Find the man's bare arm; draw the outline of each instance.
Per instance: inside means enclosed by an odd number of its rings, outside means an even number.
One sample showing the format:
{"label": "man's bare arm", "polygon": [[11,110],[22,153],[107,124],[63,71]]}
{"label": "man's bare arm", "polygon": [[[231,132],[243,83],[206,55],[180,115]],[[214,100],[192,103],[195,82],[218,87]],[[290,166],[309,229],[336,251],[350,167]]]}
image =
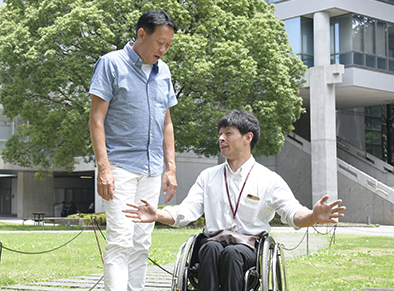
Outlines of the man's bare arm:
{"label": "man's bare arm", "polygon": [[114,183],[114,179],[111,171],[106,148],[106,139],[104,125],[104,121],[109,107],[109,103],[97,96],[93,95],[91,97],[91,107],[89,123],[90,130],[92,143],[93,148],[98,168],[97,185],[97,191],[100,196],[104,199],[109,200],[113,199],[114,191],[115,187]]}
{"label": "man's bare arm", "polygon": [[166,168],[163,178],[163,194],[166,196],[169,188],[169,192],[165,202],[166,203],[170,201],[174,195],[177,187],[176,174],[175,156],[174,133],[173,126],[170,114],[170,110],[167,108],[163,129],[163,146],[164,160]]}

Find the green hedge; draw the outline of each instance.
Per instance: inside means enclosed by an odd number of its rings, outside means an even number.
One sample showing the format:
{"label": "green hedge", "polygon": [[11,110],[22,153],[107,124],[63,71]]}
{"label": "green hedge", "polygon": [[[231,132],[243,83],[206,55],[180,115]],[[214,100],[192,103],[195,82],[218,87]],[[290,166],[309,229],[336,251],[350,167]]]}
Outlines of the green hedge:
{"label": "green hedge", "polygon": [[106,225],[106,215],[103,211],[102,213],[80,213],[67,216],[69,218],[84,218],[88,219],[89,223],[92,219],[93,216],[94,218],[96,223],[98,224],[101,217],[102,219],[102,225]]}
{"label": "green hedge", "polygon": [[[89,222],[91,221],[92,217],[93,215],[97,221],[98,224],[100,217],[102,218],[102,225],[106,225],[106,214],[104,213],[79,213],[77,214],[70,215],[67,217],[72,218],[87,218]],[[190,223],[189,226],[202,227],[206,226],[205,225],[205,217],[204,215],[195,221]],[[281,221],[281,220],[280,216],[276,213],[274,218],[270,221],[270,225],[273,226],[277,226],[284,225]],[[158,206],[159,209],[163,209],[163,208],[168,205],[162,205]],[[163,225],[160,223],[155,223],[158,225]]]}

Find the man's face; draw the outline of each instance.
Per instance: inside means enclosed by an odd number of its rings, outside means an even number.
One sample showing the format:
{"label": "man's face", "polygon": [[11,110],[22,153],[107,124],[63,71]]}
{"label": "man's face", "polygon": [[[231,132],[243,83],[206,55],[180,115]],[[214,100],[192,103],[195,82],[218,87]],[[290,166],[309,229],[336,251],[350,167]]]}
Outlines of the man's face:
{"label": "man's face", "polygon": [[239,130],[235,127],[222,127],[219,131],[219,143],[222,156],[226,157],[228,159],[235,159],[240,157],[246,152],[250,152],[250,142],[248,142],[248,138],[249,138],[248,134],[242,135]]}
{"label": "man's face", "polygon": [[141,44],[141,49],[139,53],[142,59],[144,64],[154,64],[166,54],[169,48],[172,43],[174,36],[174,30],[171,26],[167,25],[157,25],[153,34],[149,34],[142,28],[139,29],[138,39]]}

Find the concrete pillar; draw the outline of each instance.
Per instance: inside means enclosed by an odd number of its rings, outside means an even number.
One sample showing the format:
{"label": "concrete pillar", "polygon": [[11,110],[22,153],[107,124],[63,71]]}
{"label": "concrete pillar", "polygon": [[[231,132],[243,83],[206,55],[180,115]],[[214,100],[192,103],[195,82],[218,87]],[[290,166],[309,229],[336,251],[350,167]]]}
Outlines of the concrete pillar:
{"label": "concrete pillar", "polygon": [[325,66],[330,65],[330,17],[329,12],[323,11],[321,12],[316,12],[313,17],[314,37],[314,67]]}
{"label": "concrete pillar", "polygon": [[35,172],[29,171],[19,171],[18,174],[17,188],[18,194],[17,193],[18,198],[17,215],[20,218],[24,218],[29,216],[33,212],[45,212],[47,216],[53,216],[53,211],[54,207],[53,202],[54,177],[48,177],[43,181],[39,181],[35,179]]}
{"label": "concrete pillar", "polygon": [[329,12],[318,12],[314,14],[314,61],[315,67],[308,69],[306,74],[307,84],[310,88],[311,137],[312,205],[313,205],[326,194],[330,195],[330,200],[337,199],[337,164],[336,141],[336,126],[335,83],[342,83],[342,75],[344,71],[343,65],[330,65],[330,21]]}

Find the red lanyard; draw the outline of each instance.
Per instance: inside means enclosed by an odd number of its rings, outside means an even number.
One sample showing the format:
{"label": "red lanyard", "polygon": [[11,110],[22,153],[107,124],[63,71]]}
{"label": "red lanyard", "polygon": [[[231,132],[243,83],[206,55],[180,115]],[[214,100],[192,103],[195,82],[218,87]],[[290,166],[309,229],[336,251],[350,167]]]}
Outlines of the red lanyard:
{"label": "red lanyard", "polygon": [[247,181],[250,174],[255,164],[254,162],[246,177],[240,192],[238,197],[235,210],[234,209],[231,200],[227,181],[226,166],[224,166],[224,174],[226,189],[228,199],[233,217],[235,219],[238,209],[240,201],[241,196]]}

